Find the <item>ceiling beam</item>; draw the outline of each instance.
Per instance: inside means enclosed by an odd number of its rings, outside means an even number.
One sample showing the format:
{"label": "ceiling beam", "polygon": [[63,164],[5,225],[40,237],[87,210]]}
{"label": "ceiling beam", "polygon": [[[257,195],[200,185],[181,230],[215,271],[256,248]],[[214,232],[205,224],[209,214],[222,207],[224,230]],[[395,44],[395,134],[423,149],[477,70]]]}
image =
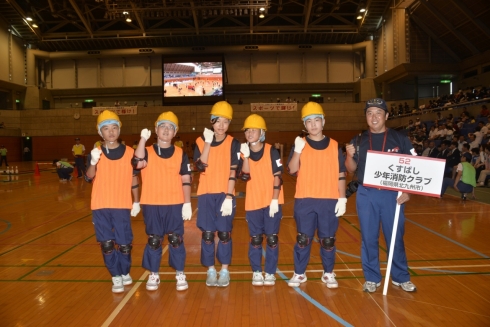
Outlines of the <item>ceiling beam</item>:
{"label": "ceiling beam", "polygon": [[453,34],[455,35],[457,39],[463,43],[473,54],[474,55],[479,54],[480,52],[467,38],[450,23],[447,19],[443,17],[441,12],[436,9],[433,5],[426,1],[420,1],[421,5],[427,9],[434,16]]}
{"label": "ceiling beam", "polygon": [[304,25],[304,32],[306,33],[308,29],[308,25],[311,13],[313,2],[313,0],[308,0],[307,6],[305,8],[305,16],[306,14]]}
{"label": "ceiling beam", "polygon": [[454,59],[459,62],[461,61],[461,60],[457,54],[455,53],[430,30],[419,18],[414,15],[411,15],[410,18],[428,35],[440,46]]}
{"label": "ceiling beam", "polygon": [[93,32],[89,23],[85,18],[83,14],[76,3],[76,1],[74,0],[69,0],[69,1],[72,6],[87,30],[91,36],[93,36]]}
{"label": "ceiling beam", "polygon": [[139,26],[140,26],[141,31],[144,35],[145,31],[145,28],[144,23],[141,18],[139,13],[135,10],[137,9],[136,6],[132,0],[130,3],[134,13]]}
{"label": "ceiling beam", "polygon": [[490,29],[477,18],[460,0],[450,0],[454,5],[468,17],[471,21],[473,23],[479,27],[486,35],[489,39],[490,37]]}
{"label": "ceiling beam", "polygon": [[196,35],[199,35],[199,24],[194,4],[194,1],[190,1],[192,14],[195,27],[196,33]]}

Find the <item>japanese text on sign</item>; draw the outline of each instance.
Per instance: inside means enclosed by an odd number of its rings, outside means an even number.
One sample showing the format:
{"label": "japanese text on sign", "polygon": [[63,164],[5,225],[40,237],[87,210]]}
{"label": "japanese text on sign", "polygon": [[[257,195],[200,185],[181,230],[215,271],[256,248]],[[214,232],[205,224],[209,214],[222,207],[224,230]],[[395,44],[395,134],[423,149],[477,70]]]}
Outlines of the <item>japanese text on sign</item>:
{"label": "japanese text on sign", "polygon": [[397,154],[374,151],[368,151],[366,161],[363,185],[369,187],[379,188],[438,197],[440,196],[441,189],[445,165],[445,160],[431,158]]}
{"label": "japanese text on sign", "polygon": [[118,115],[136,115],[137,113],[137,106],[121,106],[117,107],[92,107],[92,115],[98,115],[104,111],[104,110],[108,110],[112,111]]}
{"label": "japanese text on sign", "polygon": [[270,111],[297,111],[297,103],[251,103],[251,112]]}

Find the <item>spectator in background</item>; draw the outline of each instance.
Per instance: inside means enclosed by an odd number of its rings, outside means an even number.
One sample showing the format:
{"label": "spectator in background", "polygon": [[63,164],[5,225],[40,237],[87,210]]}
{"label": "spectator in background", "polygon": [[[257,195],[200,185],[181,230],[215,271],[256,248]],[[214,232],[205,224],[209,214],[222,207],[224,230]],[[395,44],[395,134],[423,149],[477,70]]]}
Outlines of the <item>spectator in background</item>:
{"label": "spectator in background", "polygon": [[116,107],[121,105],[119,101],[120,100],[116,100],[114,104],[115,107],[116,105]]}
{"label": "spectator in background", "polygon": [[24,147],[23,154],[24,152],[24,161],[29,161],[30,159],[30,151],[29,147],[25,146],[27,147]]}
{"label": "spectator in background", "polygon": [[488,135],[488,128],[483,121],[479,121],[478,123],[478,127],[480,127],[480,131],[482,136],[482,142]]}
{"label": "spectator in background", "polygon": [[490,173],[490,144],[488,144],[484,147],[483,160],[479,163],[484,164],[484,168],[480,173],[478,179],[477,186],[481,187],[485,185],[487,175],[489,175]]}
{"label": "spectator in background", "polygon": [[103,141],[99,140],[95,142],[93,148],[102,147],[103,145]]}
{"label": "spectator in background", "polygon": [[439,156],[439,149],[436,147],[435,142],[436,141],[430,141],[429,143],[429,147],[430,149],[428,155],[428,157],[434,158],[438,158]]}
{"label": "spectator in background", "polygon": [[178,147],[183,149],[183,145],[184,147],[182,140],[181,142],[180,136],[177,136],[175,137],[176,141],[174,142],[174,146]]}
{"label": "spectator in background", "polygon": [[5,128],[5,126],[4,122],[1,122],[0,124],[0,128]]}
{"label": "spectator in background", "polygon": [[148,106],[147,102],[145,101],[143,106],[146,107]]}
{"label": "spectator in background", "polygon": [[80,144],[80,138],[75,138],[76,143],[72,148],[72,153],[75,159],[75,164],[77,168],[77,172],[78,174],[77,178],[82,178],[85,171],[85,166],[83,157],[85,153],[85,149],[84,145]]}
{"label": "spectator in background", "polygon": [[483,139],[483,135],[481,131],[482,125],[484,124],[478,124],[480,125],[476,126],[475,131],[474,133],[469,133],[468,135],[469,137],[474,136],[474,141],[477,145],[481,144]]}
{"label": "spectator in background", "polygon": [[239,105],[243,104],[243,100],[240,98],[239,97],[238,103]]}
{"label": "spectator in background", "polygon": [[4,145],[1,145],[0,150],[0,167],[2,167],[3,163],[4,160],[7,168],[8,167],[9,167],[7,160],[7,152],[8,152]]}
{"label": "spectator in background", "polygon": [[133,148],[135,151],[137,148],[139,143],[136,139],[133,143],[132,149]]}
{"label": "spectator in background", "polygon": [[458,150],[462,151],[462,148],[463,144],[468,144],[465,139],[464,135],[460,135],[459,137],[458,144]]}
{"label": "spectator in background", "polygon": [[482,105],[480,115],[482,117],[486,117],[490,116],[490,112],[487,107],[486,105]]}

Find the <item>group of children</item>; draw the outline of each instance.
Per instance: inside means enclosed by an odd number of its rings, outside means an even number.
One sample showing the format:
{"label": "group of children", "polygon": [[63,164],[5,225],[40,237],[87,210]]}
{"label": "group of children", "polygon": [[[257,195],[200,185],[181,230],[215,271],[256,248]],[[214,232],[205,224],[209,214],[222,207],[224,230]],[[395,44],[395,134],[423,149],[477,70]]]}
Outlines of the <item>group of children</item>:
{"label": "group of children", "polygon": [[[146,142],[150,139],[151,131],[145,128],[141,132],[141,138],[135,150],[118,142],[122,124],[118,116],[110,111],[104,111],[97,118],[97,131],[104,140],[103,146],[92,149],[87,161],[86,180],[93,182],[92,199],[93,220],[97,240],[100,244],[105,263],[112,276],[112,292],[124,292],[124,286],[133,283],[129,272],[131,264],[132,234],[130,216],[136,216],[142,208],[148,238],[143,257],[143,267],[151,272],[145,287],[149,291],[157,290],[160,282],[158,273],[162,255],[162,245],[167,235],[170,266],[176,270],[177,291],[186,290],[188,286],[184,272],[186,253],[184,245],[184,220],[189,220],[193,214],[191,202],[191,170],[189,160],[185,152],[171,143],[179,128],[178,117],[170,111],[162,113],[155,122],[156,143],[146,146]],[[205,128],[202,136],[197,139],[194,154],[194,165],[199,173],[197,213],[197,227],[202,231],[201,248],[201,264],[207,267],[206,286],[227,287],[230,282],[229,266],[232,255],[232,228],[236,209],[235,184],[238,179],[246,182],[245,208],[250,237],[248,254],[253,273],[252,285],[274,285],[279,253],[279,231],[284,199],[282,181],[283,166],[278,151],[264,140],[267,129],[265,119],[255,113],[247,117],[243,126],[246,142],[242,144],[227,133],[233,117],[233,109],[227,101],[219,101],[211,109],[211,129]],[[315,232],[318,234],[324,272],[321,279],[330,288],[339,287],[333,271],[335,260],[335,236],[338,226],[338,217],[344,214],[346,209],[344,159],[336,141],[323,135],[324,115],[322,106],[310,101],[302,108],[302,120],[309,137],[297,137],[288,161],[288,172],[297,176],[294,212],[297,228],[297,242],[294,248],[294,261],[295,273],[287,284],[295,288],[307,280],[305,273]],[[264,237],[265,241],[265,274],[261,273]],[[142,181],[141,200],[139,194],[139,173]],[[222,266],[218,273],[215,264],[216,258]]]}

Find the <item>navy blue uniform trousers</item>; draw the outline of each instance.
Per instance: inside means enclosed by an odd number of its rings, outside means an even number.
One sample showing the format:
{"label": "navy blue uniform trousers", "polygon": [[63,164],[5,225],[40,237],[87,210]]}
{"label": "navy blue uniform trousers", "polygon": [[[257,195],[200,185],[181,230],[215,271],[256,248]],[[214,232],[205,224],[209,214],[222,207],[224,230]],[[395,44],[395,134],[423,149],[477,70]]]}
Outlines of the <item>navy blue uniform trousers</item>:
{"label": "navy blue uniform trousers", "polygon": [[[142,205],[142,208],[147,235],[158,235],[164,242],[164,235],[174,233],[179,235],[182,243],[178,246],[174,247],[169,244],[169,265],[178,271],[183,271],[185,266],[186,252],[183,242],[184,228],[182,216],[182,204],[176,205]],[[162,254],[162,245],[157,249],[152,249],[148,243],[146,245],[143,256],[142,266],[152,272],[158,272],[160,266]]]}
{"label": "navy blue uniform trousers", "polygon": [[[399,192],[386,190],[380,190],[373,188],[369,188],[359,185],[356,198],[356,205],[360,223],[362,240],[361,257],[364,276],[366,281],[378,283],[383,279],[380,272],[379,249],[380,224],[383,231],[387,248],[388,254],[393,230],[397,196]],[[404,205],[401,205],[391,271],[392,280],[399,283],[403,283],[410,280],[403,238],[405,221],[404,210]]]}
{"label": "navy blue uniform trousers", "polygon": [[[96,234],[96,238],[98,242],[102,242],[112,240],[119,245],[128,245],[132,244],[133,236],[130,218],[130,209],[99,209],[91,211],[93,212],[92,220]],[[115,248],[111,253],[107,254],[103,253],[104,262],[112,276],[125,275],[129,273],[131,265],[131,254],[124,254]]]}
{"label": "navy blue uniform trousers", "polygon": [[[294,261],[295,273],[300,274],[304,274],[310,258],[311,247],[313,238],[316,230],[318,230],[318,238],[334,237],[338,227],[338,219],[335,214],[336,199],[327,199],[299,198],[295,199],[294,210],[294,215],[297,226],[297,232],[306,234],[310,240],[308,246],[300,247],[297,242],[294,247]],[[330,273],[334,270],[336,247],[329,251],[320,246],[320,254],[324,271]]]}
{"label": "navy blue uniform trousers", "polygon": [[[277,213],[272,217],[269,216],[269,206],[261,209],[248,211],[246,213],[246,219],[248,224],[250,236],[259,236],[265,234],[265,238],[267,239],[267,235],[275,234],[279,233],[280,222],[282,218],[282,206],[280,205]],[[273,248],[266,244],[266,249],[265,272],[271,274],[275,274],[277,269],[279,249],[279,243],[277,246]],[[251,266],[253,271],[262,271],[261,267],[262,257],[262,246],[253,246],[250,242],[248,254]]]}
{"label": "navy blue uniform trousers", "polygon": [[[231,232],[233,219],[236,211],[236,201],[233,197],[232,204],[233,207],[231,216],[222,216],[220,209],[224,200],[226,197],[225,193],[219,193],[215,194],[204,194],[198,196],[198,206],[197,227],[202,231],[210,231]],[[214,242],[210,244],[201,239],[201,262],[204,266],[209,267],[215,265],[215,246]],[[232,246],[232,239],[225,243],[219,241],[217,246],[216,257],[221,264],[231,264]]]}

